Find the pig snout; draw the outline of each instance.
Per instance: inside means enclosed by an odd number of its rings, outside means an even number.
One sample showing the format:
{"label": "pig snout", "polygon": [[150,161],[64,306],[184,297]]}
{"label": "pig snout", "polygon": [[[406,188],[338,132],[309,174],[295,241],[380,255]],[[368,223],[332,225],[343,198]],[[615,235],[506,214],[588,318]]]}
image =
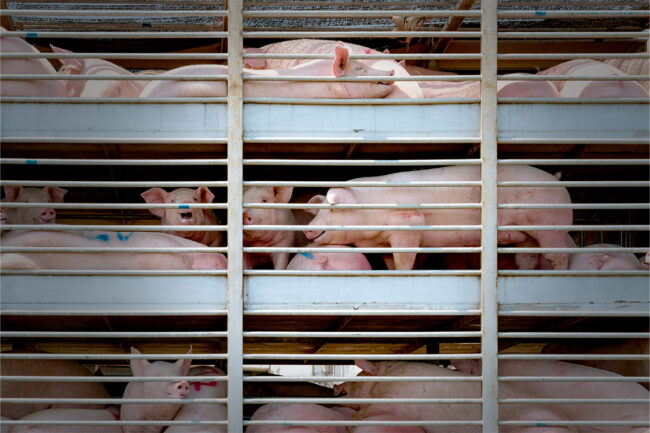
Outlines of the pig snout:
{"label": "pig snout", "polygon": [[36,221],[34,222],[38,223],[47,224],[54,223],[56,218],[56,214],[55,210],[51,208],[46,208],[48,209],[42,209],[37,215]]}
{"label": "pig snout", "polygon": [[303,232],[308,240],[314,240],[316,239],[324,233],[324,231],[304,230]]}
{"label": "pig snout", "polygon": [[183,398],[188,395],[189,391],[190,391],[190,387],[189,383],[185,380],[172,384],[169,389],[169,393],[172,398]]}

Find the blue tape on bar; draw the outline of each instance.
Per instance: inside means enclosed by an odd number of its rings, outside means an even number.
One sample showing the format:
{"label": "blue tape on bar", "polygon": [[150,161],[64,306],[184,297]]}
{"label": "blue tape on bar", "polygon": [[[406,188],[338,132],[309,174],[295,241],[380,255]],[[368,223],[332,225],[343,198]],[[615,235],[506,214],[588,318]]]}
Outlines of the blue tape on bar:
{"label": "blue tape on bar", "polygon": [[27,165],[35,165],[37,164],[37,160],[33,159],[27,159],[26,162]]}
{"label": "blue tape on bar", "polygon": [[34,32],[28,32],[26,35],[27,38],[36,38],[38,37],[38,33]]}
{"label": "blue tape on bar", "polygon": [[535,11],[535,15],[538,16],[545,16],[547,15],[546,11]]}
{"label": "blue tape on bar", "polygon": [[191,207],[187,204],[182,204],[177,207],[180,209],[188,209]]}

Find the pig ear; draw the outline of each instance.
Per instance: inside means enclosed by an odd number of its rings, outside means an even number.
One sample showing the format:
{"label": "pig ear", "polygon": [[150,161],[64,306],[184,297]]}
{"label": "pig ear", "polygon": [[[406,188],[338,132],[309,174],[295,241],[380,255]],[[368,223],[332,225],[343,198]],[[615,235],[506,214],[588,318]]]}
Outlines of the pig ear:
{"label": "pig ear", "polygon": [[[141,197],[148,203],[165,203],[168,195],[166,191],[160,188],[152,188],[142,193],[141,192]],[[148,209],[152,214],[162,218],[165,213],[165,209]]]}
{"label": "pig ear", "polygon": [[348,67],[350,63],[349,56],[349,52],[348,48],[344,47],[340,41],[339,43],[335,48],[335,57],[333,65],[333,75],[337,77],[345,74],[345,71]]}
{"label": "pig ear", "polygon": [[[190,374],[189,373],[191,366],[192,360],[190,359],[181,359],[176,362],[176,366],[180,368],[181,374],[182,376],[186,376]],[[190,344],[190,347],[187,353],[187,354],[191,354],[192,352],[192,347]]]}
{"label": "pig ear", "polygon": [[365,360],[355,360],[355,365],[360,368],[366,373],[373,376],[377,374],[378,370],[376,366],[376,365],[369,361]]}
{"label": "pig ear", "polygon": [[16,200],[21,194],[23,190],[23,186],[10,186],[6,185],[2,188],[4,188],[5,196],[5,201],[10,202],[12,202]]}
{"label": "pig ear", "polygon": [[358,201],[353,192],[348,188],[331,188],[327,193],[327,199],[328,203],[333,204],[358,204]]}
{"label": "pig ear", "polygon": [[198,196],[201,203],[212,203],[214,199],[214,195],[208,188],[204,186],[200,186],[196,191]]}
{"label": "pig ear", "polygon": [[[311,197],[307,204],[321,204],[326,202],[326,197],[322,195],[316,195],[312,197]],[[304,211],[313,215],[315,215],[318,213],[319,209],[304,209]]]}
{"label": "pig ear", "polygon": [[[75,58],[62,58],[58,59],[61,63],[74,71],[74,73],[79,74],[83,68],[83,60]],[[71,54],[72,52],[68,50],[56,47],[50,44],[50,46],[53,52],[59,54]]]}
{"label": "pig ear", "polygon": [[65,195],[68,191],[64,189],[57,187],[45,187],[45,190],[49,197],[51,202],[56,203],[61,203],[64,201],[64,197]]}
{"label": "pig ear", "polygon": [[406,68],[406,64],[405,60],[400,60],[398,63],[401,67]]}
{"label": "pig ear", "polygon": [[273,188],[275,197],[276,198],[276,202],[281,203],[287,203],[290,201],[293,190],[293,186],[286,186],[284,187],[275,187]]}
{"label": "pig ear", "polygon": [[[133,375],[136,376],[141,377],[146,375],[147,368],[149,363],[146,359],[130,359],[130,365]],[[137,355],[141,355],[140,351],[133,347],[131,347],[131,354]]]}

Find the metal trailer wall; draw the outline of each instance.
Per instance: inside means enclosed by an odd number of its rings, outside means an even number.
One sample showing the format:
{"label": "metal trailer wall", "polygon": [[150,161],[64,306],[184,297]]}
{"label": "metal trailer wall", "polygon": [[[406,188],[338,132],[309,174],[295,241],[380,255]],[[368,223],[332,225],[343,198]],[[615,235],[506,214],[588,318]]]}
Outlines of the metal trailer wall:
{"label": "metal trailer wall", "polygon": [[[597,25],[574,31],[527,31],[540,16],[575,22],[603,19],[647,18],[648,9],[632,10],[614,3],[583,11],[584,1],[571,10],[532,10],[539,7],[519,2],[483,2],[466,12],[435,8],[422,2],[387,3],[359,12],[350,4],[325,2],[321,10],[283,10],[273,3],[253,8],[232,0],[221,10],[197,1],[185,11],[144,10],[156,31],[132,30],[128,22],[140,22],[140,12],[126,8],[88,12],[86,8],[26,11],[3,9],[3,16],[49,18],[99,14],[97,32],[71,22],[39,24],[68,27],[64,32],[7,31],[2,35],[61,41],[91,40],[118,46],[123,38],[182,39],[227,40],[227,54],[114,53],[112,48],[66,57],[227,62],[228,76],[198,78],[228,80],[228,98],[131,99],[2,97],[2,185],[68,187],[76,202],[52,204],[72,225],[9,225],[8,229],[57,230],[159,231],[161,227],[144,216],[151,205],[138,202],[136,194],[149,187],[211,187],[218,198],[214,204],[189,205],[193,209],[216,209],[223,224],[195,229],[226,232],[227,246],[199,250],[228,254],[228,270],[2,270],[2,359],[73,359],[109,372],[91,379],[108,385],[133,381],[125,367],[128,359],[183,359],[227,367],[228,398],[208,401],[228,404],[228,420],[198,423],[227,426],[228,432],[241,432],[248,425],[359,425],[362,421],[311,422],[296,420],[250,421],[250,409],[268,403],[347,404],[356,399],[295,395],[282,385],[293,382],[368,380],[362,377],[286,377],[246,373],[250,364],[350,364],[354,359],[423,361],[446,365],[451,360],[481,359],[482,375],[449,380],[453,383],[482,382],[481,398],[382,399],[380,403],[481,404],[481,420],[373,421],[378,424],[436,427],[466,425],[491,433],[503,426],[529,426],[547,420],[500,421],[499,406],[523,403],[516,399],[499,398],[498,389],[502,383],[554,381],[547,377],[498,377],[498,361],[532,359],[649,361],[646,353],[542,353],[540,347],[549,342],[581,345],[588,341],[648,341],[648,272],[642,271],[500,270],[498,253],[577,252],[581,249],[497,246],[497,232],[513,228],[498,225],[497,209],[528,208],[521,204],[497,204],[497,189],[527,184],[497,181],[497,167],[516,164],[531,164],[551,172],[562,170],[561,184],[570,189],[576,219],[566,228],[589,244],[597,232],[603,241],[624,245],[615,251],[643,254],[648,250],[648,100],[497,98],[496,79],[504,79],[504,62],[544,62],[575,58],[643,58],[644,53],[499,52],[497,42],[564,40],[647,41],[648,31],[604,31]],[[329,205],[243,203],[243,188],[255,186],[291,186],[306,193],[341,185],[348,178],[412,169],[456,165],[480,165],[482,179],[453,185],[481,187],[481,203],[450,205],[481,211],[481,226],[444,226],[443,230],[481,230],[481,247],[356,248],[375,257],[397,251],[415,251],[431,259],[450,253],[481,253],[480,269],[453,270],[430,268],[402,271],[296,271],[244,268],[244,254],[283,252],[314,254],[316,247],[272,248],[242,247],[244,229],[301,231],[301,226],[243,226],[243,209],[319,209]],[[480,62],[480,72],[434,78],[447,81],[481,80],[480,98],[430,100],[312,100],[243,98],[243,81],[255,79],[242,71],[243,47],[250,41],[316,37],[368,41],[402,38],[433,38],[446,36],[480,42],[480,53],[397,53],[396,59]],[[258,29],[255,22],[266,17],[289,20],[294,16],[383,19],[396,15],[431,16],[442,21],[460,14],[480,23],[480,31],[386,30],[385,24],[326,28],[323,32]],[[647,421],[553,421],[549,425],[649,426]],[[205,24],[181,20],[184,15],[228,22],[225,28],[203,32]],[[72,251],[63,247],[3,247],[3,253]],[[80,381],[74,377],[2,377],[4,381]],[[104,31],[101,18],[125,19],[126,30]],[[2,203],[5,208],[36,208],[43,203]],[[164,251],[154,247],[116,250],[146,254]],[[635,404],[639,400],[601,399],[607,405]],[[396,227],[392,230],[441,230],[437,226]],[[189,425],[186,421],[144,422],[148,425]],[[386,381],[422,381],[422,377],[385,377]],[[175,20],[184,24],[172,32],[159,32]],[[445,208],[434,204],[408,205],[404,209]],[[74,254],[96,253],[107,249],[76,248]],[[34,421],[3,421],[4,426],[38,424]],[[520,19],[524,24],[515,31],[501,28]],[[355,206],[391,210],[392,203]],[[120,405],[120,387],[116,387],[110,401]],[[359,226],[333,226],[327,230],[358,230]],[[39,353],[15,353],[6,349],[39,349]],[[619,382],[644,381],[634,375],[618,378]],[[539,406],[550,401],[530,397],[526,402]],[[140,347],[144,355],[129,355],[130,345]],[[66,58],[51,53],[24,57]],[[111,426],[135,424],[128,421],[110,421]],[[549,202],[539,207],[553,209],[561,206]],[[413,184],[392,184],[407,191]],[[93,81],[98,76],[72,76]]]}

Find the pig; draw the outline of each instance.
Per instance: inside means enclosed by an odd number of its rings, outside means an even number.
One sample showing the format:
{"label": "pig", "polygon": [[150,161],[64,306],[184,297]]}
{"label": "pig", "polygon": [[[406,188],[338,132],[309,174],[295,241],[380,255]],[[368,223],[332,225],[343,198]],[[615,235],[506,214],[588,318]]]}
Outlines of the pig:
{"label": "pig", "polygon": [[[259,48],[263,53],[270,54],[329,54],[337,44],[337,41],[314,39],[297,39],[268,44]],[[408,71],[396,61],[391,59],[370,59],[359,61],[376,71],[369,75],[393,75],[397,77],[409,75]],[[397,81],[385,97],[389,99],[423,98],[423,94],[417,82],[407,81]],[[309,61],[308,59],[265,59],[267,69],[275,69],[290,68]],[[379,51],[363,46],[345,42],[344,46],[348,48],[352,54],[383,54]],[[375,73],[382,70],[382,73]]]}
{"label": "pig", "polygon": [[[30,203],[60,203],[64,201],[64,197],[68,190],[62,188],[47,186],[42,188],[15,186],[4,186],[5,196],[3,202]],[[56,219],[56,211],[50,207],[43,207],[41,208],[3,208],[2,212],[3,216],[1,220],[1,224],[48,224],[55,223]]]}
{"label": "pig", "polygon": [[[293,247],[304,243],[302,236],[295,231],[244,230],[243,241],[245,247]],[[250,208],[243,212],[243,225],[296,225],[294,216],[290,209],[274,209]],[[288,203],[291,198],[293,187],[245,187],[243,194],[243,203]],[[287,269],[290,253],[282,252],[245,254],[245,261],[248,267],[254,267],[272,261],[274,269]]]}
{"label": "pig", "polygon": [[610,249],[622,248],[618,245],[604,243],[602,244],[593,244],[585,247],[585,252],[575,253],[571,254],[569,260],[569,269],[576,270],[637,270],[642,269],[641,263],[633,253],[601,252],[589,252],[588,249],[603,248],[612,248]]}
{"label": "pig", "polygon": [[[10,80],[4,79],[0,81],[0,95],[4,97],[20,96],[23,97],[63,97],[67,96],[67,91],[62,80]],[[21,74],[30,75],[49,75],[56,76],[56,70],[45,58],[25,58],[23,59],[3,59],[0,63],[0,74],[15,75]],[[16,37],[6,37],[2,36],[0,39],[0,49],[2,53],[15,53],[36,54],[40,52],[37,49],[23,39]],[[3,27],[0,27],[3,33],[7,30]]]}
{"label": "pig", "polygon": [[[592,354],[607,354],[650,355],[649,339],[641,339],[602,340],[590,341],[592,339],[584,339],[578,342],[571,342],[571,344],[561,343],[551,343],[547,345],[542,349],[542,353],[569,353]],[[642,377],[650,379],[650,363],[648,359],[642,360],[590,359],[588,360],[571,360],[572,363],[580,364],[616,373],[623,376]],[[639,383],[647,389],[650,389],[650,384],[647,380]]]}
{"label": "pig", "polygon": [[[142,193],[141,197],[148,203],[170,203],[179,204],[177,209],[150,209],[151,213],[161,218],[161,225],[216,225],[221,224],[212,209],[188,209],[182,205],[197,203],[213,203],[214,195],[207,187],[201,186],[194,190],[190,188],[179,188],[169,192],[159,188],[152,188]],[[188,231],[182,232],[168,231],[167,233],[175,235],[213,247],[221,246],[223,242],[223,233],[216,231]]]}
{"label": "pig", "polygon": [[[227,404],[219,403],[190,404],[188,403],[183,405],[173,420],[178,421],[214,421],[227,420]],[[189,381],[190,388],[187,398],[192,399],[225,398],[227,395],[227,387],[226,382],[221,381],[203,382],[195,381],[197,382]],[[213,426],[170,426],[163,432],[168,433],[226,433],[227,429],[225,426],[211,425]],[[189,375],[194,376],[208,377],[213,376],[223,376],[226,374],[219,369],[207,366],[198,366],[190,368]]]}
{"label": "pig", "polygon": [[[406,426],[388,425],[384,426],[362,425],[352,428],[352,433],[426,433],[426,430],[418,426]],[[404,418],[392,415],[375,415],[363,419],[362,421],[411,421]]]}
{"label": "pig", "polygon": [[[58,252],[48,253],[29,253],[5,253],[0,256],[0,269],[78,269],[109,270],[124,269],[147,270],[159,269],[176,270],[211,270],[227,268],[227,259],[220,253],[186,253],[182,252],[140,253],[87,253],[83,254]],[[111,248],[206,248],[203,244],[164,233],[84,231],[65,232],[55,231],[13,231],[2,235],[2,247],[80,247]]]}
{"label": "pig", "polygon": [[[181,381],[161,382],[157,381],[147,382],[129,382],[124,390],[123,399],[141,398],[158,399],[169,399],[170,403],[166,404],[154,403],[137,404],[133,403],[121,403],[121,418],[125,421],[171,421],[179,411],[182,404],[175,401],[188,397],[190,386],[186,379]],[[174,363],[163,361],[150,362],[145,359],[131,359],[130,364],[133,375],[137,377],[187,376],[191,366],[191,359],[181,359]],[[158,433],[162,431],[163,426],[133,426],[123,425],[123,433]],[[131,346],[131,353],[135,355],[142,354],[135,348]],[[187,354],[192,351],[191,346]]]}
{"label": "pig", "polygon": [[604,63],[611,65],[628,75],[641,75],[646,77],[645,79],[637,82],[647,90],[645,91],[650,91],[650,80],[648,76],[650,72],[650,58],[644,58],[642,59],[610,59],[604,60]]}
{"label": "pig", "polygon": [[[388,80],[384,82],[342,82],[262,81],[249,81],[244,84],[243,97],[328,98],[346,99],[351,98],[383,98],[394,88],[394,84]],[[334,50],[334,59],[319,59],[287,69],[267,70],[244,70],[245,74],[261,76],[329,76],[337,77],[352,76],[380,76],[389,77],[393,75],[392,71],[376,70],[358,61],[349,59],[349,49],[337,44],[330,52]],[[180,81],[166,80],[164,81],[153,81],[144,88],[140,95],[142,97],[226,97],[227,89],[226,81]],[[227,67],[222,65],[190,65],[171,70],[163,75],[227,75]]]}
{"label": "pig", "polygon": [[[113,406],[103,409],[48,409],[32,413],[19,420],[23,421],[120,421],[120,416],[119,407]],[[59,425],[55,426],[41,425],[33,425],[31,426],[13,426],[9,432],[12,433],[122,433],[122,428],[118,425],[113,426],[107,425],[85,426]]]}
{"label": "pig", "polygon": [[[497,97],[526,97],[555,98],[560,97],[560,93],[551,81],[535,81],[531,80],[527,81],[513,80],[498,80],[497,85]],[[442,81],[420,81],[420,85],[426,98],[479,98],[481,90],[479,81],[460,81],[456,82]],[[523,74],[509,74],[512,76],[525,75]]]}
{"label": "pig", "polygon": [[[315,215],[304,232],[308,240],[319,245],[336,244],[353,245],[361,247],[451,247],[480,245],[480,233],[475,231],[393,231],[389,230],[341,231],[310,230],[309,226],[320,225],[450,225],[480,225],[480,211],[476,209],[412,210],[380,210],[338,209],[334,206],[329,208],[313,210]],[[398,204],[447,203],[476,203],[480,201],[480,189],[476,187],[339,187],[329,189],[326,196],[314,196],[309,203],[350,204],[393,203]],[[364,181],[412,182],[425,181],[468,181],[480,179],[480,168],[475,166],[454,166],[397,173],[380,176],[354,179],[355,182]],[[498,214],[498,225],[571,225],[573,217],[571,209],[539,210],[519,210],[499,209]],[[571,203],[568,191],[558,183],[558,187],[499,187],[498,203]],[[516,244],[533,238],[541,248],[565,247],[566,230],[527,231],[498,232],[498,244]],[[536,181],[559,182],[553,175],[533,167],[523,166],[501,166],[498,170],[498,181]],[[411,270],[417,253],[395,252],[393,256],[395,270]],[[568,269],[568,253],[547,253],[543,256],[551,263],[554,269]]]}
{"label": "pig", "polygon": [[[288,404],[266,404],[257,409],[251,418],[251,421],[274,420],[299,421],[325,421],[350,420],[349,412],[329,408],[320,405],[308,403],[290,403]],[[287,423],[288,425],[282,425],[248,426],[245,433],[346,433],[346,426],[308,426],[290,425],[292,423]]]}
{"label": "pig", "polygon": [[[558,89],[561,97],[600,98],[619,98],[623,97],[636,98],[648,98],[648,91],[636,81],[609,81],[586,80],[582,81],[553,81]],[[625,76],[626,74],[609,64],[594,60],[586,59],[580,59],[561,63],[551,68],[545,70],[538,73],[538,75],[594,76]]]}
{"label": "pig", "polygon": [[[481,393],[481,383],[466,381],[452,382],[431,381],[421,382],[406,382],[347,382],[334,386],[334,395],[352,398],[479,398]],[[367,404],[351,403],[346,405],[358,410],[351,418],[358,420],[363,420],[379,416],[392,418],[396,420],[430,421],[474,421],[482,419],[480,404],[472,403],[439,404],[433,403],[379,403]],[[395,362],[387,361],[374,363],[363,360],[356,360],[355,364],[362,369],[362,376],[420,376],[445,378],[450,377],[466,377],[470,374],[430,364],[418,362]],[[508,404],[500,407],[500,419],[505,420],[528,420],[563,421],[568,419],[563,413],[549,406],[533,406],[525,404]],[[426,433],[477,433],[481,431],[481,426],[444,426],[421,426]],[[546,433],[552,431],[556,433],[575,433],[574,429],[561,427],[556,430],[541,428],[526,430],[515,427],[505,427],[499,430],[503,433],[521,433],[525,432]],[[526,395],[509,384],[501,384],[499,388],[500,398],[509,398],[522,397]]]}
{"label": "pig", "polygon": [[[135,80],[63,80],[64,84],[69,96],[90,97],[137,97],[147,84],[148,80]],[[128,76],[135,74],[109,61],[101,59],[65,58],[58,58],[63,65],[57,72],[62,75],[89,75],[112,76]],[[50,45],[53,52],[58,54],[69,53],[73,53],[71,51]]]}
{"label": "pig", "polygon": [[[68,382],[46,381],[33,382],[21,381],[9,381],[3,380],[0,384],[0,397],[5,398],[67,398],[102,399],[110,397],[104,386],[101,382]],[[4,377],[19,376],[92,376],[91,372],[84,366],[73,360],[47,360],[25,359],[3,359],[0,365],[0,375]],[[33,412],[53,408],[69,408],[102,409],[107,405],[91,403],[84,404],[74,403],[70,404],[30,403],[9,403],[1,402],[0,407],[0,414],[11,419],[19,419]]]}
{"label": "pig", "polygon": [[[564,398],[587,399],[592,398],[633,399],[650,400],[650,393],[638,383],[593,381],[575,382],[537,381],[523,382],[509,382],[515,393],[524,396],[533,396],[537,398]],[[564,377],[620,377],[620,375],[607,371],[583,365],[554,360],[500,360],[498,364],[498,376]],[[566,415],[569,420],[580,421],[606,420],[611,421],[640,421],[647,422],[650,417],[650,407],[647,402],[643,404],[608,404],[588,403],[584,404],[550,403],[551,407],[556,408]],[[481,366],[480,362],[475,360],[455,360],[451,363],[462,372],[469,374],[480,374]],[[608,426],[607,431],[613,433],[617,432],[636,433],[648,432],[648,427]],[[604,431],[601,427],[576,425],[577,433],[595,433]]]}
{"label": "pig", "polygon": [[[325,248],[321,248],[322,251],[301,253],[297,254],[292,258],[287,267],[288,270],[371,270],[372,268],[364,254],[352,252],[336,253],[328,253]],[[347,247],[343,245],[328,245],[327,247]]]}

